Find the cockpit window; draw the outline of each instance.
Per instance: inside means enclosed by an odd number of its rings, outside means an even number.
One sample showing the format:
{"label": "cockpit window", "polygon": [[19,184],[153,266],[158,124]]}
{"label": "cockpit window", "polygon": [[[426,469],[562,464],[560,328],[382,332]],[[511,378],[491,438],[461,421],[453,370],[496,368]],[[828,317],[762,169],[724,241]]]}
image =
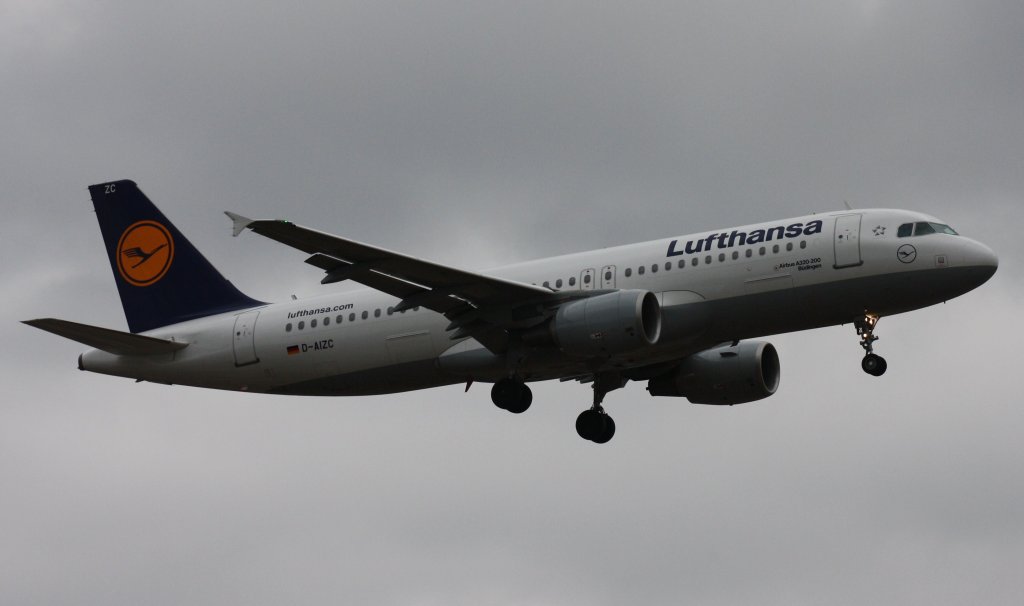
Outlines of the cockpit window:
{"label": "cockpit window", "polygon": [[913,231],[913,223],[907,223],[899,226],[897,233],[897,237],[908,237],[912,235]]}
{"label": "cockpit window", "polygon": [[929,222],[920,222],[915,225],[914,236],[938,233],[953,235],[958,235],[958,233],[948,225]]}
{"label": "cockpit window", "polygon": [[923,222],[918,222],[915,227],[915,235],[920,236],[920,235],[931,234],[935,233],[935,229],[929,223]]}

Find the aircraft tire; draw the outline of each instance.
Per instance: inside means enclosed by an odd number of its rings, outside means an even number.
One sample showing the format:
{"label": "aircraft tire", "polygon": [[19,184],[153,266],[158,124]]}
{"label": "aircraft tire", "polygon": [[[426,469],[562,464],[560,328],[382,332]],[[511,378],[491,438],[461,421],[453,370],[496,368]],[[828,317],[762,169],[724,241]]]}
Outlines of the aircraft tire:
{"label": "aircraft tire", "polygon": [[604,444],[611,440],[615,433],[615,429],[616,429],[614,421],[610,415],[605,414],[603,415],[604,426],[602,432],[596,437],[592,441],[599,444]]}
{"label": "aircraft tire", "polygon": [[496,382],[493,386],[491,392],[492,401],[497,407],[515,414],[520,414],[528,409],[532,402],[532,392],[528,386],[521,381],[514,379],[503,379]]}
{"label": "aircraft tire", "polygon": [[584,410],[577,418],[576,423],[576,429],[579,436],[586,440],[595,441],[595,438],[601,437],[605,430],[605,419],[608,415],[603,415],[597,411],[592,409]]}
{"label": "aircraft tire", "polygon": [[885,359],[878,355],[872,353],[865,356],[862,361],[862,369],[867,373],[873,376],[880,376],[885,373],[887,366]]}
{"label": "aircraft tire", "polygon": [[491,390],[491,394],[492,402],[499,408],[505,410],[509,410],[509,404],[514,401],[515,393],[515,386],[512,380],[507,379],[503,379],[494,383]]}
{"label": "aircraft tire", "polygon": [[516,397],[506,409],[513,414],[520,414],[528,410],[532,403],[532,391],[525,383],[519,383]]}

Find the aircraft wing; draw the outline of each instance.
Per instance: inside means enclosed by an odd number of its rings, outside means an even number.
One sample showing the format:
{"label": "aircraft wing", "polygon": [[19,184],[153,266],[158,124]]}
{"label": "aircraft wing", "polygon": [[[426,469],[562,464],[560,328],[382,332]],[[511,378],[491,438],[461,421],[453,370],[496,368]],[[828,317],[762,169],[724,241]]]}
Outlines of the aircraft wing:
{"label": "aircraft wing", "polygon": [[399,311],[419,306],[444,314],[453,321],[448,330],[456,330],[452,338],[472,335],[489,348],[501,350],[501,339],[492,334],[495,329],[506,329],[514,322],[512,310],[528,306],[564,301],[570,293],[556,293],[544,287],[488,276],[435,263],[301,226],[282,220],[253,220],[228,212],[234,224],[234,236],[247,229],[312,255],[305,262],[325,270],[324,284],[347,280],[352,280],[402,299],[395,309]]}

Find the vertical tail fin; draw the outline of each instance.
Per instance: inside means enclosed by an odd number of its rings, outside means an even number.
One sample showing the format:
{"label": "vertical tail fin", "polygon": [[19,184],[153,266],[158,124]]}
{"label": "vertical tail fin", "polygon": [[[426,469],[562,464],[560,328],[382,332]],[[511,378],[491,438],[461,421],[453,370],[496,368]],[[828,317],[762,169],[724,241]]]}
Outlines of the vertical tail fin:
{"label": "vertical tail fin", "polygon": [[89,186],[89,190],[97,216],[130,331],[136,333],[199,317],[257,306],[263,304],[241,293],[215,269],[142,192],[132,180],[123,180]]}

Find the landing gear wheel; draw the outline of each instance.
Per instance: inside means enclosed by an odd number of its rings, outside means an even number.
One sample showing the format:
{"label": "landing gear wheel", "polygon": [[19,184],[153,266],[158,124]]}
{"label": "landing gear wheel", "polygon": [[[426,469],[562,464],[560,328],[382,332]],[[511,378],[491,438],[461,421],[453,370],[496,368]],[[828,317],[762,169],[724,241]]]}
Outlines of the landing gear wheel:
{"label": "landing gear wheel", "polygon": [[584,439],[592,441],[592,437],[597,435],[604,430],[604,422],[599,411],[592,409],[583,411],[577,418],[576,423],[576,429],[579,436]]}
{"label": "landing gear wheel", "polygon": [[510,378],[497,381],[492,388],[491,395],[493,403],[500,408],[515,414],[520,414],[528,409],[532,402],[532,392],[528,386],[520,380]]}
{"label": "landing gear wheel", "polygon": [[608,442],[614,436],[615,430],[615,425],[613,419],[602,410],[596,409],[589,409],[582,412],[578,417],[576,423],[576,429],[578,434],[581,438],[601,444]]}
{"label": "landing gear wheel", "polygon": [[520,384],[516,400],[509,406],[505,409],[514,414],[520,414],[528,410],[532,402],[532,391],[526,384]]}
{"label": "landing gear wheel", "polygon": [[862,369],[867,373],[873,376],[880,376],[886,372],[887,364],[884,358],[873,353],[873,343],[879,339],[874,334],[874,329],[879,319],[877,315],[866,314],[853,322],[860,339],[860,344],[865,352],[865,356],[862,360]]}
{"label": "landing gear wheel", "polygon": [[593,439],[594,443],[603,444],[611,440],[615,433],[615,424],[613,418],[604,413],[604,428],[600,435]]}
{"label": "landing gear wheel", "polygon": [[862,369],[869,374],[877,377],[883,375],[887,368],[887,363],[884,358],[873,353],[869,353],[862,359]]}

